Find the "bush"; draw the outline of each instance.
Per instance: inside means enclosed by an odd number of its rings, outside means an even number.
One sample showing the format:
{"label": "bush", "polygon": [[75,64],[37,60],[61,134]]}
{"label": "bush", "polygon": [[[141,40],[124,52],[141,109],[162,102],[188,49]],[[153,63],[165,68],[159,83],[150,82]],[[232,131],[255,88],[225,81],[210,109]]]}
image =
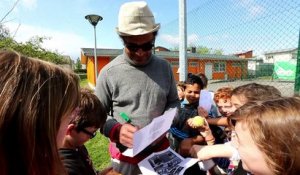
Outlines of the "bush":
{"label": "bush", "polygon": [[80,74],[86,74],[87,72],[87,70],[85,69],[75,69],[74,72]]}
{"label": "bush", "polygon": [[77,74],[80,78],[80,80],[88,79],[87,78],[87,74]]}

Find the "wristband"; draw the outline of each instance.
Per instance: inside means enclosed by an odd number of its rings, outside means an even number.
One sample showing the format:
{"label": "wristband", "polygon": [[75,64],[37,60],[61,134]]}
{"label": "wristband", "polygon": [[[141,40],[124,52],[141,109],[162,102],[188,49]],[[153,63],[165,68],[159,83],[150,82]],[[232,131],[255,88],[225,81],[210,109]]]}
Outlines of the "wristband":
{"label": "wristband", "polygon": [[208,140],[206,141],[207,145],[214,145],[215,143],[215,139],[214,138],[210,140]]}

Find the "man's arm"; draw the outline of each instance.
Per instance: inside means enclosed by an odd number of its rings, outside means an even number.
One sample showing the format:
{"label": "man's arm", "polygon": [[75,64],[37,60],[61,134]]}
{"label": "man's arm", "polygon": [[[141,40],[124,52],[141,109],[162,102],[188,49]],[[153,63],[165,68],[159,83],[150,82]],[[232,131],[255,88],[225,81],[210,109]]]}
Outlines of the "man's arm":
{"label": "man's arm", "polygon": [[171,108],[178,108],[180,107],[180,103],[177,90],[176,86],[176,82],[174,77],[173,74],[172,69],[170,65],[168,65],[169,71],[169,75],[171,78],[171,83],[169,93],[167,97],[167,102],[165,111],[166,110],[167,110]]}
{"label": "man's arm", "polygon": [[107,74],[107,70],[104,68],[100,73],[97,80],[96,84],[95,93],[105,108],[108,114],[108,117],[106,122],[104,125],[103,129],[103,133],[106,137],[110,138],[111,141],[117,141],[119,138],[119,133],[121,125],[120,125],[118,121],[114,119],[112,115],[109,115],[111,111],[112,107],[112,93],[111,91],[112,87],[109,82],[109,75]]}

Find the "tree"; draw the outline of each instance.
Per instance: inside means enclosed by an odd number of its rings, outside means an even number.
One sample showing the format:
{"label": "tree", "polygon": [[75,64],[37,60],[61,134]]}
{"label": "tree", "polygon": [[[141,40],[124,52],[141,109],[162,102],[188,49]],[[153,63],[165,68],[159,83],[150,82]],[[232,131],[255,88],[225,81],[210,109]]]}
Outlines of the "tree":
{"label": "tree", "polygon": [[[195,49],[196,47],[196,53],[201,54],[212,54],[221,55],[223,54],[223,50],[221,49],[217,49],[213,50],[212,48],[209,48],[205,46],[195,46],[189,45],[191,46],[187,47],[187,50],[192,51],[193,46]],[[177,47],[175,47],[169,50],[178,51],[179,51],[179,48]]]}
{"label": "tree", "polygon": [[67,64],[70,62],[67,60],[60,54],[59,53],[50,51],[42,47],[42,44],[45,38],[46,37],[39,37],[37,36],[32,38],[28,41],[24,43],[19,43],[14,40],[10,37],[5,37],[1,39],[0,40],[0,49],[9,49],[14,50],[26,56],[36,58],[55,63],[56,64]]}
{"label": "tree", "polygon": [[10,36],[9,32],[10,31],[6,28],[0,23],[0,40],[1,40]]}
{"label": "tree", "polygon": [[213,51],[213,54],[220,55],[224,54],[223,53],[223,50],[221,49],[217,49]]}
{"label": "tree", "polygon": [[202,46],[198,46],[197,48],[196,46],[196,53],[201,54],[211,54],[211,49],[207,47]]}
{"label": "tree", "polygon": [[45,42],[43,41],[50,38],[44,37],[34,36],[28,41],[24,43],[19,43],[14,40],[10,35],[9,31],[4,25],[6,17],[12,12],[20,1],[21,0],[16,0],[12,7],[8,10],[8,11],[0,20],[0,49],[4,49],[2,48],[14,50],[24,55],[29,57],[33,57],[45,60],[45,61],[49,61],[58,64],[64,64],[69,63],[69,61],[65,59],[62,55],[57,52],[49,51],[42,47],[42,43]]}
{"label": "tree", "polygon": [[81,69],[82,67],[81,60],[78,58],[77,58],[75,66],[75,69]]}

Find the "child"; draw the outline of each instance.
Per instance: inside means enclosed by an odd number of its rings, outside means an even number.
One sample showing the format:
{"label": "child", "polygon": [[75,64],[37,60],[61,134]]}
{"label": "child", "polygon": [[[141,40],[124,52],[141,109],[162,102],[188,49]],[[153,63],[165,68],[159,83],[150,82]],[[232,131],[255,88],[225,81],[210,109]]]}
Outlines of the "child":
{"label": "child", "polygon": [[0,175],[15,175],[19,174],[26,175],[43,175],[66,174],[60,159],[57,148],[61,146],[62,142],[67,126],[76,110],[80,98],[79,93],[79,80],[77,75],[70,71],[61,68],[51,63],[23,56],[15,52],[9,51],[0,51],[0,152]]}
{"label": "child", "polygon": [[[222,87],[217,90],[214,95],[214,101],[216,105],[221,116],[216,118],[208,117],[207,118],[207,122],[211,125],[224,126],[228,126],[227,117],[231,115],[234,111],[235,109],[232,104],[231,101],[232,90],[234,90],[230,87]],[[204,116],[208,116],[208,114],[206,110],[200,108],[199,110],[198,108],[198,113],[201,113],[203,117]]]}
{"label": "child", "polygon": [[179,100],[182,101],[184,100],[185,96],[184,94],[185,86],[184,82],[180,81],[178,83],[177,81],[176,87],[177,85],[177,89]]}
{"label": "child", "polygon": [[199,73],[195,75],[199,76],[203,83],[203,89],[206,89],[208,85],[208,79],[205,74],[201,73]]}
{"label": "child", "polygon": [[[189,127],[186,123],[188,119],[198,115],[197,106],[198,108],[198,103],[200,95],[200,92],[203,86],[203,84],[201,80],[198,76],[192,74],[188,74],[188,78],[185,82],[185,98],[181,103],[181,107],[180,107],[178,116],[174,119],[173,123],[170,129],[170,136],[171,146],[174,150],[178,151],[179,145],[181,141],[185,139],[199,136],[199,134],[196,130]],[[199,142],[201,142],[205,140],[201,137],[200,136]]]}
{"label": "child", "polygon": [[221,116],[226,117],[230,116],[234,111],[231,101],[231,96],[233,88],[229,87],[222,87],[217,90],[214,95],[214,102],[215,102],[219,112],[220,112]]}
{"label": "child", "polygon": [[234,129],[237,135],[232,140],[233,144],[237,149],[240,155],[243,165],[242,163],[243,168],[253,174],[272,174],[276,175],[289,174],[299,174],[300,170],[300,158],[299,160],[300,151],[300,99],[295,97],[291,97],[287,98],[281,98],[272,100],[252,102],[248,103],[237,110],[231,118],[231,123],[235,125]]}
{"label": "child", "polygon": [[93,166],[87,150],[84,144],[89,140],[95,137],[98,130],[102,131],[105,122],[107,117],[105,110],[102,104],[96,96],[90,90],[86,89],[81,89],[81,98],[79,106],[77,111],[77,115],[72,119],[68,126],[66,134],[64,138],[63,145],[59,150],[61,157],[63,163],[67,170],[69,175],[95,175],[97,174]]}
{"label": "child", "polygon": [[[240,107],[250,101],[263,100],[265,100],[277,98],[281,97],[281,94],[279,90],[272,86],[267,85],[263,85],[255,83],[251,83],[249,84],[243,85],[233,89],[231,96],[231,101],[234,110],[238,109]],[[227,142],[226,144],[222,144],[209,146],[205,146],[195,145],[191,148],[190,152],[193,157],[197,157],[198,159],[202,160],[219,157],[225,157],[229,158],[234,161],[239,159],[239,157],[235,149],[232,147],[231,142]],[[227,118],[223,118],[226,119],[227,127],[228,125]],[[243,171],[242,169],[238,169],[238,171]],[[239,173],[234,173],[237,174]]]}

